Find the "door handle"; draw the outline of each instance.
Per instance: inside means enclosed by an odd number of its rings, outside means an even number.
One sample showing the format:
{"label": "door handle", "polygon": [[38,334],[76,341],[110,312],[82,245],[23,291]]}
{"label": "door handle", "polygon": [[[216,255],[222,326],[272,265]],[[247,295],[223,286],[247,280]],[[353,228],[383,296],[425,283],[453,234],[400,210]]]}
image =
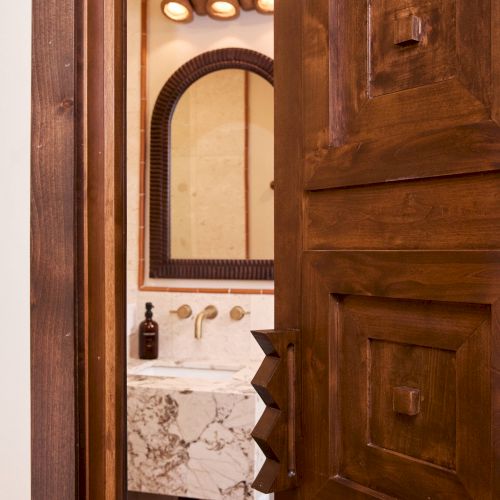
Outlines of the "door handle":
{"label": "door handle", "polygon": [[266,355],[264,360],[253,380],[252,384],[266,405],[266,409],[253,431],[252,436],[266,456],[266,460],[252,485],[254,489],[266,493],[290,490],[297,486],[296,452],[298,406],[297,405],[298,354],[297,344],[299,336],[297,330],[271,330],[269,331],[252,331],[253,335]]}

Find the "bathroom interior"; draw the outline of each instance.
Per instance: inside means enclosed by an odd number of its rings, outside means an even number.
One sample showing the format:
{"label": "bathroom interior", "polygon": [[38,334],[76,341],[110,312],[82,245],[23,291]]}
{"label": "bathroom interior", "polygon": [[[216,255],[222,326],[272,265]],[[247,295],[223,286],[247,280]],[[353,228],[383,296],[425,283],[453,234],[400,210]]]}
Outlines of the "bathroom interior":
{"label": "bathroom interior", "polygon": [[273,0],[127,0],[127,376],[128,480],[129,500],[152,499],[269,499],[250,487],[264,458],[250,434],[265,407],[250,383],[264,356],[250,331],[274,328],[273,261],[274,208],[273,55]]}

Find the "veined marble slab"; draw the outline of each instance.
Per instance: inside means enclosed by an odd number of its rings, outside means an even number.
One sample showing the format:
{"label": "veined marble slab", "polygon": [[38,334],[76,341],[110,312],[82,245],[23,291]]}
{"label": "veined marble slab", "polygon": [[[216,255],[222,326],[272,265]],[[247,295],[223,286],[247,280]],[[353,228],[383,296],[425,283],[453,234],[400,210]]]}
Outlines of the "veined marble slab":
{"label": "veined marble slab", "polygon": [[[145,376],[134,374],[154,362],[134,362],[129,371],[128,382],[128,468],[129,490],[150,493],[214,500],[224,499],[234,500],[255,498],[251,485],[255,474],[256,446],[250,434],[258,417],[257,396],[249,382],[255,372],[254,367],[239,370],[231,380],[215,381],[170,377]],[[172,362],[171,366],[187,365]],[[165,366],[168,362],[161,360],[160,364]],[[229,368],[218,365],[213,368]],[[197,368],[203,367],[199,365],[190,367]]]}

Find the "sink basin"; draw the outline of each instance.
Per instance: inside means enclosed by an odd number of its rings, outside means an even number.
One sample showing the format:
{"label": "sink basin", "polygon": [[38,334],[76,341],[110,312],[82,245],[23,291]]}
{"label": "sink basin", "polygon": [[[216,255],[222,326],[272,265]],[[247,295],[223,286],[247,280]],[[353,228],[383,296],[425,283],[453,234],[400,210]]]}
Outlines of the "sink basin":
{"label": "sink basin", "polygon": [[158,365],[152,365],[136,371],[138,375],[154,376],[159,377],[173,377],[197,379],[212,380],[222,381],[231,379],[235,373],[235,370],[223,369],[198,368],[178,367],[173,367]]}

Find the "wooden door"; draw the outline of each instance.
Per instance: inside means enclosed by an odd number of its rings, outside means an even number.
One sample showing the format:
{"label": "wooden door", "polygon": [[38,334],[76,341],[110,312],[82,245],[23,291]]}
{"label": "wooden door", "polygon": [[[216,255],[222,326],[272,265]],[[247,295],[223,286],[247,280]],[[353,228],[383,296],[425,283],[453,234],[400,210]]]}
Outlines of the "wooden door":
{"label": "wooden door", "polygon": [[[276,7],[277,171],[277,247],[276,251],[277,329],[297,330],[300,369],[298,386],[297,477],[287,481],[289,449],[283,444],[291,418],[268,420],[268,462],[259,480],[274,490],[296,490],[278,494],[277,498],[330,499],[392,498],[403,499],[500,499],[500,36],[500,0],[309,0],[295,3],[281,0]],[[288,414],[287,400],[279,404],[280,387],[286,384],[286,371],[269,370],[270,408]],[[277,347],[266,351],[276,359],[284,354]]]}

